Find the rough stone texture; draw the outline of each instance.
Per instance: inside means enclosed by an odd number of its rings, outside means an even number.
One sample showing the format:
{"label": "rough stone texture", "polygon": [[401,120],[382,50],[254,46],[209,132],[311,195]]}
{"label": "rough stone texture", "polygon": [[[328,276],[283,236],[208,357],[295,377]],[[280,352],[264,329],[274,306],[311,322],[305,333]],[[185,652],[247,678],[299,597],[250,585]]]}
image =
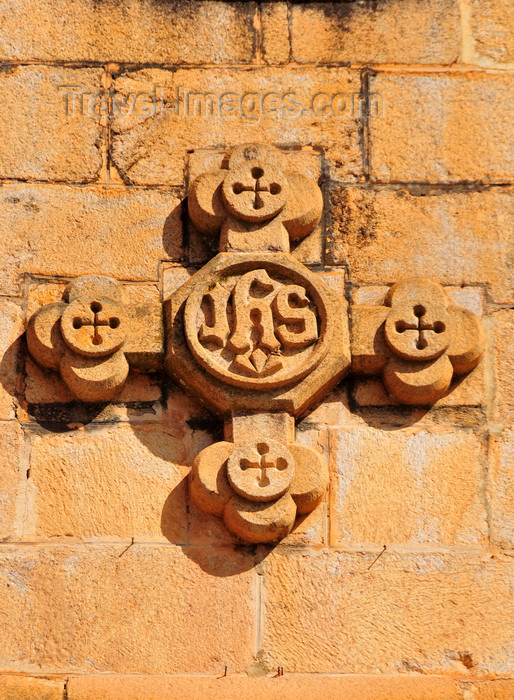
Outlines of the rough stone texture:
{"label": "rough stone texture", "polygon": [[0,689],[1,697],[5,700],[36,700],[62,700],[64,688],[64,681],[32,677],[8,676],[0,676]]}
{"label": "rough stone texture", "polygon": [[24,331],[23,318],[23,312],[19,300],[11,300],[0,297],[0,420],[10,420],[15,418],[16,398],[18,377],[20,346],[20,337]]}
{"label": "rough stone texture", "polygon": [[[35,0],[1,0],[0,11],[4,19],[0,36],[0,56],[3,60],[66,61],[124,61],[132,63],[197,63],[250,62],[253,51],[252,19],[254,12],[254,3],[239,2],[231,3],[218,2],[192,3],[175,0],[159,4],[150,0],[108,0],[92,6],[85,0]],[[194,26],[194,40],[190,28]]]}
{"label": "rough stone texture", "polygon": [[491,452],[490,469],[489,497],[491,506],[492,526],[491,537],[494,543],[507,548],[514,548],[514,430],[509,430],[497,438],[492,438],[490,448]]}
{"label": "rough stone texture", "polygon": [[[52,672],[177,673],[218,673],[227,664],[236,672],[244,671],[252,660],[253,638],[253,557],[226,549],[186,552],[171,546],[120,545],[28,547],[18,549],[6,546],[1,549],[0,666],[3,671],[22,669],[26,671]],[[202,634],[201,629],[209,629],[209,635]]]}
{"label": "rough stone texture", "polygon": [[496,311],[492,317],[494,338],[495,356],[496,409],[498,421],[506,426],[511,425],[514,418],[514,359],[512,351],[512,339],[514,332],[514,309],[502,309]]}
{"label": "rough stone texture", "polygon": [[180,201],[176,194],[166,191],[111,187],[78,187],[25,184],[8,184],[0,188],[0,246],[4,262],[0,278],[1,292],[5,294],[17,294],[19,277],[24,273],[70,277],[93,273],[107,275],[126,280],[157,280],[160,260],[177,260],[183,256],[182,246]]}
{"label": "rough stone texture", "polygon": [[[487,534],[486,515],[482,493],[484,460],[480,440],[471,432],[444,426],[429,428],[414,427],[390,432],[370,427],[358,429],[333,429],[330,433],[333,482],[332,496],[333,500],[332,543],[337,544],[350,542],[384,544],[392,543],[447,545],[463,544],[468,545],[485,543]],[[384,484],[388,494],[384,498]]]}
{"label": "rough stone texture", "polygon": [[[213,146],[228,148],[247,142],[259,142],[286,147],[313,146],[325,152],[331,177],[351,181],[359,179],[363,170],[356,114],[347,113],[332,119],[314,116],[310,111],[312,99],[317,93],[359,95],[361,90],[359,73],[342,68],[320,68],[313,69],[265,68],[242,71],[211,69],[207,79],[204,71],[195,69],[170,71],[156,69],[123,73],[113,81],[115,89],[122,98],[141,92],[151,92],[155,85],[162,87],[166,110],[145,118],[135,110],[127,111],[113,119],[113,159],[121,173],[136,184],[182,184],[187,153],[190,149]],[[237,110],[242,116],[194,116],[194,97],[186,100],[192,103],[189,116],[184,116],[184,89],[188,94],[195,93],[220,95],[231,93],[237,96]],[[279,104],[264,97],[269,94],[276,94],[281,98],[289,93],[297,96]],[[257,94],[258,109],[252,110],[251,97],[246,97],[241,109],[241,100],[248,94]],[[180,117],[175,104],[180,94]],[[195,107],[198,115],[200,107],[199,101]],[[204,101],[202,114],[207,113]]]}
{"label": "rough stone texture", "polygon": [[260,6],[260,19],[262,27],[262,52],[264,61],[268,64],[280,64],[287,63],[290,58],[290,29],[288,23],[288,7],[287,2],[263,2]]}
{"label": "rough stone texture", "polygon": [[[114,677],[88,676],[71,678],[68,684],[68,700],[154,700],[158,698],[180,697],[180,700],[213,700],[221,698],[225,700],[295,700],[307,697],[311,700],[389,700],[393,697],[397,700],[464,700],[455,681],[448,678],[404,677],[350,676],[315,676],[298,674],[279,677],[254,677],[229,675],[225,678],[203,677]],[[483,695],[489,700],[490,695]]]}
{"label": "rough stone texture", "polygon": [[6,422],[2,421],[0,425],[0,454],[2,454],[0,472],[0,540],[10,539],[15,535],[19,535],[22,528],[18,515],[22,518],[25,516],[23,505],[26,488],[26,471],[28,467],[24,445],[23,431],[17,422],[13,421]]}
{"label": "rough stone texture", "polygon": [[69,536],[89,539],[98,537],[106,539],[168,540],[176,544],[187,543],[186,481],[185,426],[180,423],[165,430],[152,424],[134,424],[130,426],[79,427],[60,434],[47,433],[33,436],[30,461],[31,481],[34,487],[34,523],[26,523],[25,536],[35,535],[44,538]]}
{"label": "rough stone texture", "polygon": [[480,0],[468,0],[469,10],[469,42],[474,55],[467,62],[478,64],[486,67],[493,66],[503,67],[512,69],[514,65],[514,39],[512,28],[514,21],[514,6],[501,0],[491,0],[485,3]]}
{"label": "rough stone texture", "polygon": [[[419,187],[407,188],[373,188],[369,190],[349,188],[337,188],[332,192],[331,207],[334,225],[331,259],[336,264],[349,264],[353,282],[375,284],[379,281],[393,283],[402,278],[417,275],[430,277],[444,284],[487,284],[493,299],[499,303],[514,303],[514,279],[512,271],[512,259],[514,220],[514,197],[511,188],[494,188],[484,192],[462,190],[452,191]],[[360,299],[359,303],[377,303]]]}
{"label": "rough stone texture", "polygon": [[[126,700],[211,699],[286,700],[509,700],[514,696],[512,631],[513,473],[513,309],[514,153],[512,145],[513,5],[507,0],[361,0],[353,2],[235,2],[167,0],[0,0],[0,258],[0,451],[0,559],[0,698],[7,700]],[[55,372],[44,370],[30,359],[21,330],[38,307],[57,302],[70,279],[89,274],[107,275],[124,284],[133,305],[156,304],[172,295],[218,252],[218,240],[206,240],[188,220],[186,196],[193,178],[223,165],[232,146],[254,141],[281,147],[297,171],[317,182],[323,194],[323,214],[311,236],[291,244],[291,255],[349,304],[382,305],[389,288],[403,277],[424,276],[443,285],[454,303],[482,316],[489,343],[482,362],[429,409],[401,405],[387,394],[380,379],[350,375],[296,421],[279,423],[288,441],[314,448],[330,467],[329,489],[313,513],[301,515],[280,545],[237,545],[222,519],[199,510],[186,488],[190,466],[206,446],[233,438],[223,424],[165,374],[132,372],[114,403],[86,404],[76,400]],[[260,112],[245,97],[245,117],[179,116],[173,110],[179,87],[190,92],[257,96]],[[110,90],[117,115],[66,116],[63,84],[92,94]],[[306,110],[319,92],[342,96],[330,105],[331,115],[272,112],[276,95],[297,94]],[[253,423],[260,435],[270,423],[267,418]],[[368,113],[362,94],[371,91]]]}
{"label": "rough stone texture", "polygon": [[100,140],[103,133],[98,117],[84,117],[67,115],[64,94],[59,88],[64,85],[80,85],[83,91],[95,94],[101,89],[101,70],[97,68],[70,69],[66,68],[33,66],[7,66],[2,73],[0,83],[0,140],[9,146],[3,149],[0,158],[0,178],[45,180],[54,181],[90,182],[96,179],[102,164]]}
{"label": "rough stone texture", "polygon": [[305,3],[293,5],[292,22],[292,50],[294,59],[302,63],[333,62],[406,64],[410,63],[439,64],[453,63],[458,59],[460,51],[460,22],[458,1],[452,0],[431,0],[424,2],[417,0],[394,0],[384,3],[374,3],[369,0],[357,3]]}
{"label": "rough stone texture", "polygon": [[[267,603],[267,622],[262,641],[263,664],[271,670],[279,665],[298,673],[383,673],[416,672],[467,675],[510,674],[512,669],[512,617],[514,613],[511,589],[514,570],[508,556],[502,562],[488,554],[483,556],[437,553],[403,554],[387,551],[369,568],[377,554],[357,554],[311,551],[298,555],[277,551],[266,559],[265,592]],[[495,619],[494,630],[486,621]]]}
{"label": "rough stone texture", "polygon": [[514,150],[505,135],[511,128],[511,116],[514,106],[512,100],[514,77],[510,74],[491,75],[471,72],[464,74],[414,74],[378,73],[371,81],[371,92],[380,94],[385,106],[383,116],[370,119],[371,173],[373,180],[385,182],[426,182],[441,183],[471,181],[490,183],[510,183],[514,176]]}

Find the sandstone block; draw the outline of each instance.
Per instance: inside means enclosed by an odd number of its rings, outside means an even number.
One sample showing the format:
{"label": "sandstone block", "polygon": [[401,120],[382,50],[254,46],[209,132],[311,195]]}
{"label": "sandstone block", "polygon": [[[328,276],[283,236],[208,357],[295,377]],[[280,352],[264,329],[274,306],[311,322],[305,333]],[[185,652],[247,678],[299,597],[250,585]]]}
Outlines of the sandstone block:
{"label": "sandstone block", "polygon": [[243,672],[253,659],[254,629],[252,556],[229,549],[208,549],[186,553],[172,546],[133,545],[129,549],[121,545],[5,547],[1,550],[0,664],[4,672],[37,668],[39,673],[90,673],[94,668],[97,672],[163,674],[167,673],[216,674],[227,665],[235,672]]}
{"label": "sandstone block", "polygon": [[421,4],[415,0],[396,0],[392,2],[375,4],[369,0],[359,3],[310,3],[293,5],[292,18],[292,43],[294,60],[303,63],[334,62],[365,63],[400,63],[442,64],[455,62],[459,57],[460,21],[458,3],[453,0],[432,0]]}
{"label": "sandstone block", "polygon": [[386,551],[369,569],[378,554],[345,554],[336,551],[289,553],[278,548],[265,560],[266,626],[263,634],[261,659],[270,670],[280,665],[292,673],[389,673],[408,672],[468,675],[512,674],[512,617],[514,604],[511,592],[513,569],[512,563],[496,561],[491,556],[433,553],[403,554]]}
{"label": "sandstone block", "polygon": [[[63,86],[80,85],[80,89],[93,95],[100,90],[101,69],[95,68],[74,69],[57,67],[17,66],[2,72],[0,83],[0,139],[10,147],[3,149],[0,159],[0,178],[90,182],[95,180],[102,164],[102,159],[99,144],[103,132],[97,116],[88,118],[72,115],[71,106],[67,115]],[[26,33],[26,25],[23,21],[19,26],[21,32]],[[36,20],[37,14],[32,10],[29,14]],[[14,18],[11,10],[4,13]]]}
{"label": "sandstone block", "polygon": [[[204,70],[195,69],[167,71],[156,69],[121,74],[114,80],[114,88],[121,100],[141,92],[150,92],[156,84],[161,88],[165,107],[153,116],[144,117],[136,110],[125,110],[113,120],[113,158],[119,170],[135,184],[182,184],[188,150],[209,147],[229,148],[247,142],[258,142],[285,147],[310,146],[325,152],[330,177],[352,181],[361,178],[362,168],[358,130],[358,110],[352,108],[353,95],[358,102],[360,91],[360,77],[357,72],[341,68],[310,68],[290,70],[271,68],[257,68],[250,71],[211,69],[207,83]],[[345,93],[348,104],[339,117],[321,117],[313,114],[313,100],[320,92],[331,96]]]}
{"label": "sandstone block", "polygon": [[[494,300],[501,303],[512,303],[514,299],[514,279],[510,262],[510,252],[514,227],[514,196],[511,190],[494,189],[484,192],[461,192],[411,188],[365,190],[349,188],[337,188],[332,191],[331,208],[334,223],[331,259],[335,264],[348,263],[354,283],[393,283],[402,278],[413,275],[428,276],[441,283],[458,285],[487,284]],[[368,298],[357,302],[365,304],[378,303]]]}
{"label": "sandstone block", "polygon": [[512,339],[514,335],[514,309],[502,309],[494,313],[493,320],[496,394],[496,405],[498,418],[501,423],[509,425],[514,418],[514,359],[512,351]]}
{"label": "sandstone block", "polygon": [[17,389],[17,378],[20,346],[19,339],[24,330],[23,323],[23,314],[20,302],[3,298],[0,301],[0,420],[9,420],[15,418],[16,401],[15,397]]}
{"label": "sandstone block", "polygon": [[32,526],[34,530],[24,534],[45,538],[54,537],[99,538],[129,540],[133,537],[142,540],[169,540],[180,545],[187,541],[186,486],[187,469],[184,442],[184,426],[177,425],[165,430],[155,425],[134,424],[130,427],[125,424],[82,428],[62,433],[34,435],[31,456],[31,480],[35,489],[35,521]]}
{"label": "sandstone block", "polygon": [[25,498],[26,472],[28,466],[24,459],[24,442],[23,431],[17,422],[0,422],[0,454],[2,455],[0,469],[0,540],[7,539],[20,532],[20,524],[17,520],[18,512],[22,513]]}
{"label": "sandstone block", "polygon": [[514,102],[512,87],[514,76],[508,75],[469,72],[465,74],[435,74],[419,75],[377,74],[371,82],[371,92],[380,94],[385,106],[383,116],[370,119],[371,161],[371,172],[373,180],[387,182],[425,182],[442,183],[468,181],[491,183],[506,183],[512,181],[514,173],[514,146],[503,136],[509,131]]}
{"label": "sandstone block", "polygon": [[62,700],[63,696],[64,681],[58,679],[54,680],[34,677],[14,676],[0,676],[0,696],[5,700],[45,700]]}
{"label": "sandstone block", "polygon": [[509,3],[505,4],[500,0],[494,0],[484,3],[479,0],[470,0],[469,4],[470,10],[470,47],[474,55],[471,62],[484,66],[494,66],[510,68],[514,65],[514,37],[512,31],[514,23],[514,6]]}
{"label": "sandstone block", "polygon": [[62,185],[11,184],[3,186],[0,192],[0,247],[4,261],[0,278],[2,294],[17,294],[19,275],[26,272],[35,275],[56,275],[70,278],[85,274],[102,274],[121,279],[139,281],[158,279],[160,260],[177,260],[183,256],[182,243],[180,201],[176,194],[157,190],[139,190],[115,187],[69,187]]}
{"label": "sandstone block", "polygon": [[310,700],[389,700],[393,697],[398,700],[456,700],[462,698],[457,682],[448,678],[401,676],[332,676],[297,674],[278,677],[249,677],[245,675],[233,675],[229,674],[226,678],[181,676],[167,677],[80,676],[71,678],[68,683],[68,700],[155,700],[178,697],[182,700],[220,700],[294,700],[306,698]]}
{"label": "sandstone block", "polygon": [[228,4],[223,2],[191,3],[176,0],[164,3],[130,0],[101,2],[92,9],[87,0],[59,0],[57,4],[47,0],[37,0],[36,4],[29,0],[1,0],[0,12],[4,18],[0,35],[0,57],[4,60],[44,60],[149,63],[200,63],[251,62],[253,50],[252,22],[254,9],[252,3],[238,2]]}
{"label": "sandstone block", "polygon": [[510,548],[514,546],[514,430],[509,430],[499,437],[491,439],[491,450],[489,480],[489,496],[491,507],[491,536],[494,543],[504,547]]}
{"label": "sandstone block", "polygon": [[288,16],[288,7],[286,2],[265,2],[261,3],[260,8],[261,13],[260,17],[262,29],[262,49],[264,61],[268,64],[280,64],[287,63],[290,59],[290,42]]}
{"label": "sandstone block", "polygon": [[340,428],[330,431],[330,457],[335,477],[332,492],[332,542],[338,544],[346,542],[386,544],[393,543],[417,544],[426,543],[446,545],[463,544],[469,545],[484,542],[487,532],[485,512],[481,497],[483,458],[480,440],[472,432],[443,426],[422,429],[414,427],[393,431],[387,431],[370,428],[346,430]]}

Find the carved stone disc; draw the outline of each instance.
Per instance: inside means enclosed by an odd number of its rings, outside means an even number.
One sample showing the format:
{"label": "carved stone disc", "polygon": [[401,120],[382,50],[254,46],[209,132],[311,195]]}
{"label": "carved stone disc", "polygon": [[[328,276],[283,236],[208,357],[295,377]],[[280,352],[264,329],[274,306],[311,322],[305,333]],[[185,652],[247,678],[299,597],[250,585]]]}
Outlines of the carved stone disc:
{"label": "carved stone disc", "polygon": [[324,299],[323,288],[306,269],[304,274],[280,262],[262,258],[250,267],[246,261],[235,262],[213,272],[205,283],[196,285],[187,300],[185,307],[184,326],[187,343],[194,357],[209,373],[231,384],[242,387],[265,389],[279,387],[303,378],[316,367],[328,351],[327,329],[331,322],[328,313],[329,302]]}

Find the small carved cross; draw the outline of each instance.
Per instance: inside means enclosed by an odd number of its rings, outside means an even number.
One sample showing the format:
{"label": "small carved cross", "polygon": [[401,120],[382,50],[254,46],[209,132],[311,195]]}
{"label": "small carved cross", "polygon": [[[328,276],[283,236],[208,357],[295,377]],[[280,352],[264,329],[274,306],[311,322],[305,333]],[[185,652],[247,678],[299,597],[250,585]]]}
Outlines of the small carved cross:
{"label": "small carved cross", "polygon": [[265,443],[259,443],[257,446],[257,450],[260,455],[259,461],[253,461],[246,459],[242,459],[240,463],[241,469],[245,470],[249,468],[255,468],[260,469],[260,475],[258,476],[259,486],[264,487],[270,485],[270,480],[267,474],[267,469],[275,469],[282,470],[287,468],[287,462],[282,456],[275,460],[265,456],[269,451],[269,446]]}
{"label": "small carved cross", "polygon": [[270,186],[264,185],[261,184],[261,179],[264,175],[264,170],[259,167],[253,167],[251,171],[252,178],[256,181],[253,186],[244,184],[239,182],[234,184],[233,189],[234,193],[237,194],[247,191],[255,193],[254,204],[254,209],[258,210],[264,207],[264,202],[260,194],[262,192],[269,192],[272,194],[278,194],[281,190],[280,185],[274,183]]}
{"label": "small carved cross", "polygon": [[77,330],[85,326],[92,326],[93,330],[93,334],[91,340],[94,345],[100,345],[103,341],[99,329],[103,326],[114,329],[118,327],[120,323],[119,317],[111,317],[107,319],[100,318],[100,314],[103,308],[101,302],[93,301],[90,306],[90,308],[93,313],[93,320],[89,317],[85,318],[76,317],[73,321],[73,327]]}
{"label": "small carved cross", "polygon": [[443,332],[445,329],[445,324],[439,320],[432,324],[423,321],[426,311],[425,307],[419,304],[414,306],[413,311],[417,319],[417,323],[413,324],[406,321],[398,321],[396,324],[396,328],[397,332],[402,333],[408,330],[416,330],[418,335],[416,346],[418,350],[423,350],[428,346],[428,342],[425,336],[425,332],[428,331],[434,332],[438,334]]}

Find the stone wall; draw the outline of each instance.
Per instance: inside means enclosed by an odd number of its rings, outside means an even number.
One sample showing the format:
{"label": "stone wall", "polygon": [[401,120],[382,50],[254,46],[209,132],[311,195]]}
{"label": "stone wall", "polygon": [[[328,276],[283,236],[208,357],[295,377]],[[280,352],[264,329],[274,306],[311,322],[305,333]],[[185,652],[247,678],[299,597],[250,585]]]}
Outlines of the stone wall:
{"label": "stone wall", "polygon": [[[171,0],[0,0],[0,222],[3,265],[0,274],[0,442],[3,458],[0,474],[0,697],[49,700],[197,698],[441,699],[482,700],[514,697],[514,448],[512,232],[514,228],[512,117],[514,106],[514,6],[501,0],[362,0],[342,3],[250,2],[175,2]],[[27,320],[39,306],[58,300],[69,280],[87,274],[109,275],[123,282],[133,303],[159,303],[215,253],[188,223],[185,202],[190,180],[219,161],[227,149],[249,141],[273,144],[296,156],[324,191],[324,215],[315,232],[295,249],[294,256],[317,273],[329,275],[350,304],[381,304],[390,285],[405,277],[424,275],[444,285],[453,301],[483,317],[488,346],[482,362],[430,408],[405,407],[386,393],[380,378],[349,376],[297,423],[297,441],[317,449],[330,463],[330,487],[325,501],[276,546],[238,544],[219,519],[200,511],[188,494],[188,474],[195,455],[221,437],[222,423],[162,373],[132,373],[115,402],[88,405],[76,400],[57,374],[42,370],[28,355],[24,333]],[[235,93],[238,113],[214,117],[205,94]]]}

